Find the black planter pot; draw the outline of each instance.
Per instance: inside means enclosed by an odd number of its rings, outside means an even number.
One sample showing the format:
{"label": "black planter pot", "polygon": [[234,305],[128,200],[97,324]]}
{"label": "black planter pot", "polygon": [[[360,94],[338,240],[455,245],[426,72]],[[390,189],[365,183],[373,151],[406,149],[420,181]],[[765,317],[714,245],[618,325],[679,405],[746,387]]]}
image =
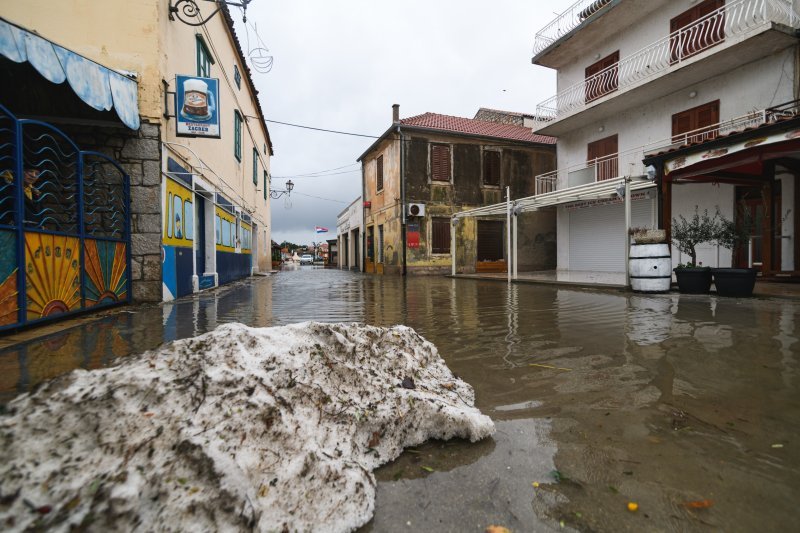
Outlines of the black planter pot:
{"label": "black planter pot", "polygon": [[746,268],[716,268],[712,270],[714,282],[718,295],[734,297],[747,297],[752,296],[758,270]]}
{"label": "black planter pot", "polygon": [[679,290],[681,293],[694,294],[705,294],[709,293],[712,280],[712,276],[711,269],[707,267],[692,267],[690,268],[675,268],[674,271],[676,275]]}

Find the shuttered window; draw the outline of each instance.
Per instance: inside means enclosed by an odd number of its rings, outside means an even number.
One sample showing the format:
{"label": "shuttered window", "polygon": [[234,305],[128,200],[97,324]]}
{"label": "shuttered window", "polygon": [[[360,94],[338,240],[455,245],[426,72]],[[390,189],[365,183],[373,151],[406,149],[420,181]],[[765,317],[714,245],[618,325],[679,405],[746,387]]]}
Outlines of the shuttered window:
{"label": "shuttered window", "polygon": [[725,10],[720,10],[725,4],[724,0],[706,0],[670,20],[670,63],[676,63],[699,53],[723,41],[725,37],[724,31],[725,23]]}
{"label": "shuttered window", "polygon": [[380,191],[383,190],[384,166],[384,161],[383,154],[377,158],[376,163],[376,191]]}
{"label": "shuttered window", "polygon": [[498,261],[504,258],[503,242],[504,230],[504,224],[502,221],[484,220],[479,220],[477,224],[477,259],[479,262],[484,261]]}
{"label": "shuttered window", "polygon": [[266,201],[267,199],[268,191],[267,193],[268,185],[268,174],[266,170],[263,173],[263,196]]}
{"label": "shuttered window", "polygon": [[601,181],[614,178],[618,176],[618,135],[613,135],[588,144],[587,155],[587,165],[595,170],[595,181]]}
{"label": "shuttered window", "polygon": [[253,169],[252,176],[253,184],[257,186],[258,176],[258,151],[254,146],[253,151]]}
{"label": "shuttered window", "polygon": [[483,183],[486,185],[492,185],[499,186],[501,182],[501,154],[499,151],[489,150],[483,151]]}
{"label": "shuttered window", "polygon": [[379,224],[378,229],[378,246],[377,253],[378,251],[377,262],[382,264],[384,261],[384,255],[383,251],[384,247],[384,226]]}
{"label": "shuttered window", "polygon": [[432,144],[430,152],[431,162],[431,177],[432,181],[442,181],[449,182],[451,179],[451,167],[450,146],[442,144]]}
{"label": "shuttered window", "polygon": [[438,217],[431,219],[431,235],[432,239],[431,248],[432,253],[437,254],[446,254],[450,253],[451,237],[450,233],[451,229],[449,218]]}
{"label": "shuttered window", "polygon": [[236,159],[241,162],[242,158],[242,148],[241,144],[242,136],[242,124],[243,120],[241,115],[236,109],[234,112],[234,154]]}
{"label": "shuttered window", "polygon": [[710,126],[717,126],[720,120],[719,115],[719,109],[720,101],[717,100],[676,114],[672,115],[672,139],[673,143],[679,143],[683,144],[700,142],[711,139],[716,138],[718,134],[718,128]]}
{"label": "shuttered window", "polygon": [[585,74],[586,86],[585,91],[586,103],[590,102],[597,99],[618,89],[618,74],[619,50],[585,68]]}
{"label": "shuttered window", "polygon": [[211,66],[214,62],[206,44],[202,36],[198,34],[196,37],[196,71],[198,77],[205,77],[207,78],[211,76]]}

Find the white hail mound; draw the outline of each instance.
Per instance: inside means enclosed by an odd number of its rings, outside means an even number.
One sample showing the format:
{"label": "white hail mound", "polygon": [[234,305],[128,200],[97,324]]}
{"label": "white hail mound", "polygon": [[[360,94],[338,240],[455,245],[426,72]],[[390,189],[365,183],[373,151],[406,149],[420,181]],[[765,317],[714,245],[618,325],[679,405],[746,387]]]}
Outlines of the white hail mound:
{"label": "white hail mound", "polygon": [[256,329],[233,323],[196,338],[175,342],[161,349],[123,359],[116,367],[90,371],[77,370],[11,402],[0,421],[0,529],[13,530],[41,527],[64,532],[77,525],[93,530],[177,530],[349,531],[367,522],[373,514],[375,495],[373,469],[397,457],[404,448],[432,439],[466,438],[474,442],[494,433],[494,423],[475,408],[473,389],[450,372],[434,346],[408,327],[381,328],[351,324],[304,323],[290,326]]}

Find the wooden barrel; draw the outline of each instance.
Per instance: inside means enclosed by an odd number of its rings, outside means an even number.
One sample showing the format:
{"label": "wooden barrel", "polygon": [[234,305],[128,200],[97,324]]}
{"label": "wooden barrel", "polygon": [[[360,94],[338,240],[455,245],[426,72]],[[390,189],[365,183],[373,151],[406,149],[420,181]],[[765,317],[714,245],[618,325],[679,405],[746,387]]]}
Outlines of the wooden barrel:
{"label": "wooden barrel", "polygon": [[632,244],[630,248],[629,269],[631,288],[637,292],[666,292],[670,290],[672,277],[671,256],[668,244]]}

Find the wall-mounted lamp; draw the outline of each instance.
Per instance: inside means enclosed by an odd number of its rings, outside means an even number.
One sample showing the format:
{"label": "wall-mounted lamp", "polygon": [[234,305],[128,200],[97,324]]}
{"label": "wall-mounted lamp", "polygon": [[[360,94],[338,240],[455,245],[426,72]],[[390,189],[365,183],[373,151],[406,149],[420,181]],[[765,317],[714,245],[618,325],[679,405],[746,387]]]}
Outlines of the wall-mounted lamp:
{"label": "wall-mounted lamp", "polygon": [[602,132],[606,129],[602,125],[598,127],[598,132]]}
{"label": "wall-mounted lamp", "polygon": [[253,0],[241,0],[237,2],[226,0],[204,0],[219,5],[205,20],[196,21],[200,14],[200,10],[196,0],[179,0],[173,5],[173,0],[169,0],[169,20],[174,21],[176,16],[182,22],[191,26],[199,26],[203,25],[216,15],[220,11],[222,2],[228,6],[241,7],[243,11],[243,22],[246,22],[246,13],[247,5]]}
{"label": "wall-mounted lamp", "polygon": [[595,54],[594,58],[597,60],[598,59],[600,59],[601,55],[602,54],[599,53]]}
{"label": "wall-mounted lamp", "polygon": [[697,92],[697,91],[692,90],[688,95],[690,99],[696,97],[698,93]]}
{"label": "wall-mounted lamp", "polygon": [[275,189],[270,190],[270,198],[277,199],[284,195],[290,196],[291,192],[293,189],[294,185],[292,181],[288,180],[285,185],[286,189],[284,190],[273,190]]}

